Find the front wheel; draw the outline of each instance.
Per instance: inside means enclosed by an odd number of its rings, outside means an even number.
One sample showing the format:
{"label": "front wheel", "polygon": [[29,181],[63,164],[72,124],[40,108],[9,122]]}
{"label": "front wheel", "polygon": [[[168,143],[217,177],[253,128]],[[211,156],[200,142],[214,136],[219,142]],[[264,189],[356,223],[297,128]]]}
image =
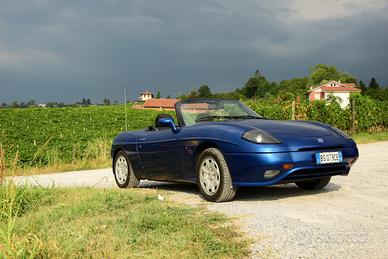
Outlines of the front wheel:
{"label": "front wheel", "polygon": [[134,188],[138,186],[140,181],[136,178],[136,177],[129,161],[129,159],[124,151],[119,151],[115,157],[115,159],[113,165],[113,170],[115,178],[116,184],[121,188]]}
{"label": "front wheel", "polygon": [[201,153],[198,160],[196,169],[197,171],[197,183],[201,193],[204,198],[209,201],[216,202],[222,202],[229,201],[233,199],[236,193],[236,188],[233,187],[232,180],[229,170],[223,155],[218,149],[214,148],[208,148]]}
{"label": "front wheel", "polygon": [[325,177],[325,178],[313,180],[309,180],[305,181],[295,182],[296,185],[300,188],[306,190],[320,190],[322,189],[330,183],[331,177]]}

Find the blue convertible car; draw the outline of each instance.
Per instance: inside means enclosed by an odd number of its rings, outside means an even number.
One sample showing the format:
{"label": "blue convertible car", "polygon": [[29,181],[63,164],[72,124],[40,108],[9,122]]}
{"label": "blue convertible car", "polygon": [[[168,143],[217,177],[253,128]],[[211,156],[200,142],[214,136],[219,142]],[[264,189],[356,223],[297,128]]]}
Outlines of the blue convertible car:
{"label": "blue convertible car", "polygon": [[178,123],[174,122],[173,117],[167,114],[158,115],[154,125],[145,130],[120,133],[114,140],[112,147],[113,170],[117,185],[122,188],[136,187],[141,179],[164,181],[197,183],[201,193],[206,200],[217,202],[229,201],[234,197],[238,187],[247,186],[262,186],[293,182],[302,189],[317,190],[324,188],[334,175],[346,175],[359,156],[356,144],[349,136],[337,128],[321,123],[306,121],[282,121],[265,119],[238,101],[213,99],[188,99],[176,103],[175,107]]}

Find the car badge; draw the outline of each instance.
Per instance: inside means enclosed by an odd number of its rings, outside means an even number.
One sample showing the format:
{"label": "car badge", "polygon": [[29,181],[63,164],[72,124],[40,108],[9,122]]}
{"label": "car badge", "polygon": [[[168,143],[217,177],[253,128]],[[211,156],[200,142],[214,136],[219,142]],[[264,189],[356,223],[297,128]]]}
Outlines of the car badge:
{"label": "car badge", "polygon": [[318,143],[323,143],[325,141],[321,138],[317,138]]}

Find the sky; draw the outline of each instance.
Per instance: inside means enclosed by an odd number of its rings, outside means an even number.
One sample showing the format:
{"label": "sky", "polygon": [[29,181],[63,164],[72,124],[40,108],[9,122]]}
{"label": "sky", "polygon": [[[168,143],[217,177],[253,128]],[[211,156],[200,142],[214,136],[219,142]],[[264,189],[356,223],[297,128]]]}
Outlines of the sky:
{"label": "sky", "polygon": [[197,1],[175,0],[57,0],[0,0],[0,102],[25,101],[33,99],[39,102],[75,102],[88,97],[94,102],[101,102],[106,97],[114,101],[123,99],[123,87],[127,90],[128,99],[136,99],[143,90],[160,91],[163,97],[170,95],[174,97],[206,84],[215,92],[231,91],[244,85],[257,68],[269,80],[277,82],[295,77],[307,76],[312,65],[322,63],[334,65],[368,83],[372,76],[382,85],[388,85],[388,0],[328,0],[324,1],[304,0],[279,1],[273,0],[217,0]]}

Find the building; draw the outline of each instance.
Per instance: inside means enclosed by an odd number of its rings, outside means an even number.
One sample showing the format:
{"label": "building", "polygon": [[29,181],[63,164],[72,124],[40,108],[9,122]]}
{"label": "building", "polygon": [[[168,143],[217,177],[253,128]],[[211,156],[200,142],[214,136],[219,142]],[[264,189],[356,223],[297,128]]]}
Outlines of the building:
{"label": "building", "polygon": [[47,104],[41,103],[40,104],[39,102],[38,107],[42,108],[46,108],[47,106]]}
{"label": "building", "polygon": [[351,93],[357,93],[362,91],[353,83],[343,83],[335,81],[331,81],[316,87],[311,87],[310,91],[308,92],[309,94],[309,99],[310,101],[319,100],[325,100],[331,95],[332,95],[339,98],[341,107],[344,108],[349,105],[349,98]]}
{"label": "building", "polygon": [[179,101],[179,99],[150,99],[144,102],[143,107],[145,109],[167,110],[175,110],[175,103]]}
{"label": "building", "polygon": [[149,91],[145,91],[143,92],[142,92],[139,98],[139,100],[144,101],[146,101],[153,98],[155,96]]}

